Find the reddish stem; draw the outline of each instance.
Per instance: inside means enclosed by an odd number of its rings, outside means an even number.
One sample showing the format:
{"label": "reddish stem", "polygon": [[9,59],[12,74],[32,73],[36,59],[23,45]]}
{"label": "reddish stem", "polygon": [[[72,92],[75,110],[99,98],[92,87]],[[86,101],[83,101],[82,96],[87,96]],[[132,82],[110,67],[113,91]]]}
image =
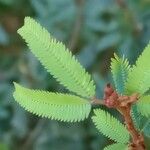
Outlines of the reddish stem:
{"label": "reddish stem", "polygon": [[144,138],[142,134],[138,132],[138,131],[135,127],[133,121],[131,117],[131,106],[129,106],[125,108],[117,109],[120,111],[124,118],[126,126],[128,130],[129,131],[132,138],[132,142],[130,143],[129,148],[131,150],[145,150]]}
{"label": "reddish stem", "polygon": [[117,110],[121,113],[124,118],[126,127],[130,134],[132,138],[131,142],[129,144],[129,150],[145,150],[144,138],[142,134],[135,128],[131,115],[131,110],[132,106],[139,98],[138,94],[134,94],[130,96],[124,96],[120,95],[114,90],[110,84],[107,84],[104,90],[104,100],[99,100],[95,98],[92,99],[92,104],[97,105],[104,105],[109,108],[113,108]]}

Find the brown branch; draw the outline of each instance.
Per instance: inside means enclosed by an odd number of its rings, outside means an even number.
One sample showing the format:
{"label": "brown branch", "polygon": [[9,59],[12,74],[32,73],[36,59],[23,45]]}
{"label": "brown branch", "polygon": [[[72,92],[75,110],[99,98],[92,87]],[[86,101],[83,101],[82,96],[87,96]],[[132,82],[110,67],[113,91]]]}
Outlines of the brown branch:
{"label": "brown branch", "polygon": [[145,150],[144,138],[142,134],[138,132],[134,125],[133,121],[131,117],[131,107],[129,107],[125,109],[122,109],[122,113],[124,117],[126,126],[131,135],[132,139],[132,143],[130,143],[129,148],[132,150]]}
{"label": "brown branch", "polygon": [[131,115],[131,110],[132,106],[139,98],[138,94],[134,94],[130,96],[119,96],[118,99],[119,102],[117,107],[115,108],[123,115],[125,122],[125,124],[128,130],[129,131],[132,138],[132,141],[129,146],[130,150],[145,150],[144,138],[142,134],[135,128]]}
{"label": "brown branch", "polygon": [[95,98],[92,99],[92,104],[103,105],[104,105],[109,108],[113,108],[117,110],[121,113],[124,118],[125,122],[125,124],[132,138],[130,143],[129,145],[129,149],[132,150],[145,150],[144,138],[142,134],[135,128],[131,115],[131,109],[133,104],[138,101],[139,97],[139,95],[138,94],[134,94],[130,96],[124,96],[120,95],[114,90],[110,84],[107,84],[104,90],[104,100],[102,101]]}

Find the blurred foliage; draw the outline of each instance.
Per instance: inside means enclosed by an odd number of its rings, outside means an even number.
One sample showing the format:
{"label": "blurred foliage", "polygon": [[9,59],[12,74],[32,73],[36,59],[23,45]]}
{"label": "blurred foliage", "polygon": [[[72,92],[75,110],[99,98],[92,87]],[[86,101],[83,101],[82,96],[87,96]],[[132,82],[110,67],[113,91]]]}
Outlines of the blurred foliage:
{"label": "blurred foliage", "polygon": [[[92,123],[90,118],[80,123],[68,124],[42,119],[30,114],[22,109],[14,101],[12,97],[12,92],[14,89],[12,85],[13,81],[19,82],[25,86],[37,89],[44,89],[52,91],[58,91],[65,92],[66,90],[55,81],[42,67],[35,57],[29,52],[21,39],[17,34],[16,31],[23,23],[24,17],[29,15],[40,21],[42,25],[46,27],[53,36],[62,41],[70,48],[84,67],[92,74],[97,86],[97,96],[102,98],[103,94],[102,94],[105,84],[112,81],[109,69],[110,59],[115,51],[120,56],[124,55],[131,61],[129,62],[134,63],[136,59],[150,39],[150,0],[91,0],[0,0],[0,143],[7,146],[12,150],[56,150],[60,149],[67,150],[94,150],[103,149],[104,146],[112,142],[107,140],[104,136],[97,134],[97,131]],[[143,128],[146,134],[146,142],[149,146],[150,128],[150,121],[148,121]],[[110,112],[116,115],[117,113],[112,110]],[[0,150],[7,149],[3,146]]]}

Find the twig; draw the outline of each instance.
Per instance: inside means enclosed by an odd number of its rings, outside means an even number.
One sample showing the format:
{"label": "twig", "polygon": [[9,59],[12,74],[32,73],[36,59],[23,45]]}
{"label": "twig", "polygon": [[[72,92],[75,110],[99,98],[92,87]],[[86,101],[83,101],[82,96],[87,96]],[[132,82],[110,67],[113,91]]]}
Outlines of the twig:
{"label": "twig", "polygon": [[109,108],[113,108],[117,110],[121,113],[124,118],[125,122],[125,124],[132,138],[132,140],[129,145],[129,149],[132,150],[145,150],[144,138],[142,134],[135,128],[131,115],[131,109],[133,104],[138,101],[139,97],[138,93],[137,95],[136,93],[130,96],[124,96],[120,95],[114,90],[110,84],[107,84],[104,90],[104,100],[102,101],[95,98],[92,99],[92,104],[100,105],[104,105]]}
{"label": "twig", "polygon": [[133,121],[131,117],[131,107],[129,107],[123,110],[122,111],[125,121],[126,126],[132,137],[132,143],[130,143],[129,148],[132,150],[145,150],[144,138],[143,135],[138,132],[135,127]]}

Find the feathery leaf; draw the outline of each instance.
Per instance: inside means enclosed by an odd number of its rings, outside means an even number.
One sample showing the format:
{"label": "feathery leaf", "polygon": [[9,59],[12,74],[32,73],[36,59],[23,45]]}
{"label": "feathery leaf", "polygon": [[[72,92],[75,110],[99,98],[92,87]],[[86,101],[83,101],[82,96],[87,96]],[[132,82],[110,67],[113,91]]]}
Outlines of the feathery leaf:
{"label": "feathery leaf", "polygon": [[119,93],[122,94],[124,93],[125,84],[127,79],[129,70],[130,70],[130,66],[128,60],[123,57],[124,58],[120,58],[115,54],[114,53],[114,58],[111,59],[111,70],[113,77],[113,78],[115,85],[116,88]]}
{"label": "feathery leaf", "polygon": [[31,18],[26,16],[24,26],[19,29],[18,32],[25,40],[32,52],[40,61],[47,71],[53,75],[56,79],[58,81],[62,84],[69,90],[78,94],[84,97],[93,97],[95,93],[95,86],[91,77],[80,64],[66,47],[60,42],[56,41],[56,39],[52,38],[48,31],[42,27],[41,26],[41,25]]}
{"label": "feathery leaf", "polygon": [[102,134],[115,141],[121,143],[128,143],[130,137],[128,132],[124,125],[121,123],[115,118],[108,113],[103,110],[99,109],[96,109],[94,110],[95,116],[92,117],[92,119],[95,124],[97,128]]}
{"label": "feathery leaf", "polygon": [[149,117],[150,115],[150,95],[145,95],[147,96],[142,96],[136,104],[137,104],[138,111],[144,116]]}
{"label": "feathery leaf", "polygon": [[150,138],[150,119],[147,119],[147,121],[144,126],[143,125],[142,131],[144,134],[144,136],[148,136],[146,137]]}
{"label": "feathery leaf", "polygon": [[15,83],[14,82],[15,88],[14,97],[17,102],[23,107],[30,112],[39,116],[45,117],[57,120],[70,122],[74,122],[83,120],[88,117],[89,113],[90,113],[91,107],[90,103],[88,101],[76,96],[58,93],[51,93],[47,91],[33,90],[22,87],[19,84]]}
{"label": "feathery leaf", "polygon": [[146,118],[143,118],[143,117],[137,109],[137,105],[136,104],[132,106],[131,114],[132,118],[133,121],[136,128],[140,131],[143,125],[142,123],[144,123],[144,119]]}
{"label": "feathery leaf", "polygon": [[136,62],[136,65],[134,66],[130,69],[127,81],[126,88],[126,92],[127,94],[131,94],[135,92],[136,92],[142,95],[143,94],[149,90],[150,86],[150,65],[149,61],[150,55],[150,44],[148,44],[148,46],[144,49],[143,53],[139,57]]}
{"label": "feathery leaf", "polygon": [[132,108],[132,118],[134,122],[136,128],[141,132],[143,132],[144,136],[150,137],[150,119],[149,119],[146,117],[142,115],[141,114],[137,109],[137,105],[135,104]]}
{"label": "feathery leaf", "polygon": [[113,144],[105,147],[104,150],[128,150],[128,145],[123,144],[119,143],[115,143],[117,144]]}

